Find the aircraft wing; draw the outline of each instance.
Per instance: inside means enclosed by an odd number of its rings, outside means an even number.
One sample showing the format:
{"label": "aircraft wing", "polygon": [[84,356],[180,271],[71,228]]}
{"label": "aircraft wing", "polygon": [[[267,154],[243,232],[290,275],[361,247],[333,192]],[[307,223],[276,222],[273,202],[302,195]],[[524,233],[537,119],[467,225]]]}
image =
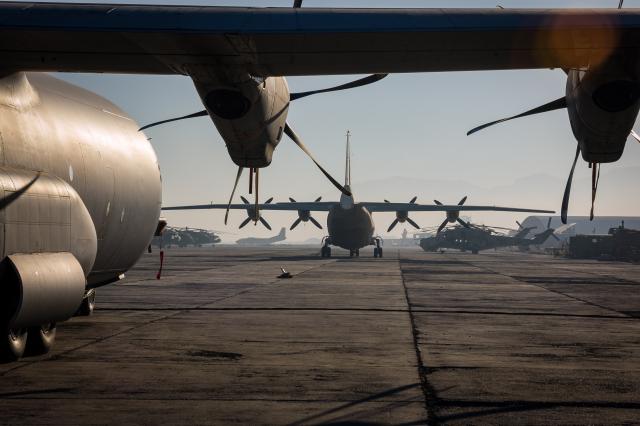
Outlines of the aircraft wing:
{"label": "aircraft wing", "polygon": [[19,71],[109,72],[118,73],[188,74],[219,69],[242,71],[258,76],[281,75],[303,75],[541,68],[593,66],[612,55],[635,54],[640,46],[640,9],[537,9],[533,10],[495,9],[378,9],[250,8],[97,4],[2,2],[0,6],[0,70],[4,72]]}
{"label": "aircraft wing", "polygon": [[432,212],[436,211],[441,212],[457,211],[461,212],[466,211],[496,211],[511,212],[540,213],[551,214],[555,213],[554,211],[534,209],[514,208],[510,207],[492,206],[454,205],[424,205],[412,203],[397,203],[375,202],[363,202],[358,204],[364,205],[370,212],[387,212],[406,211],[411,212],[413,211]]}
{"label": "aircraft wing", "polygon": [[[258,210],[293,211],[303,210],[310,211],[329,211],[331,207],[335,206],[337,202],[280,202],[276,203],[264,203],[258,204]],[[191,205],[164,207],[163,206],[162,211],[181,210],[197,210],[218,209],[227,210],[227,204],[203,204],[201,205]],[[244,210],[255,207],[255,204],[231,204],[228,209],[235,210]]]}

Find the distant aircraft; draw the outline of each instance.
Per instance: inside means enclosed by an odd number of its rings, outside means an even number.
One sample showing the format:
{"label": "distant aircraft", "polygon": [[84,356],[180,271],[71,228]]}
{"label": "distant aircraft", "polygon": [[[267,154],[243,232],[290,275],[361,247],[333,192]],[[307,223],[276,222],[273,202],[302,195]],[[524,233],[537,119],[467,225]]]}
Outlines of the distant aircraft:
{"label": "distant aircraft", "polygon": [[284,241],[286,238],[286,228],[282,227],[278,235],[268,238],[260,238],[252,237],[240,239],[235,242],[240,245],[251,246],[265,246],[270,245],[276,242]]}
{"label": "distant aircraft", "polygon": [[[349,250],[351,256],[359,256],[359,249],[374,244],[374,257],[383,257],[382,239],[373,235],[375,230],[372,216],[372,212],[396,212],[396,218],[391,224],[387,231],[391,231],[397,224],[407,222],[416,228],[420,226],[408,217],[410,211],[444,211],[451,217],[457,217],[460,211],[489,211],[538,212],[551,213],[550,211],[504,207],[486,206],[444,205],[440,203],[433,205],[422,205],[414,203],[418,197],[414,197],[409,203],[392,203],[387,200],[383,202],[356,202],[353,195],[341,194],[340,201],[322,202],[319,198],[312,202],[297,202],[293,199],[289,202],[272,203],[272,198],[257,207],[242,197],[244,204],[213,204],[167,207],[162,210],[221,209],[242,209],[247,211],[247,218],[240,224],[241,228],[251,221],[260,222],[268,229],[272,229],[260,212],[264,210],[298,211],[298,219],[291,225],[292,230],[301,222],[311,222],[321,230],[322,226],[311,216],[311,212],[318,211],[328,212],[327,223],[329,235],[324,238],[321,253],[322,257],[331,257],[331,245]],[[350,131],[347,134],[345,173],[345,187],[351,191]]]}
{"label": "distant aircraft", "polygon": [[163,231],[161,236],[154,237],[152,244],[156,246],[171,247],[171,246],[186,247],[190,246],[199,247],[205,245],[213,245],[221,242],[221,238],[213,231],[203,229],[187,227],[179,228],[177,227],[167,226]]}
{"label": "distant aircraft", "polygon": [[548,228],[531,239],[525,238],[532,228],[522,228],[515,235],[511,236],[496,234],[495,229],[503,229],[501,228],[479,226],[467,223],[467,226],[457,226],[445,229],[434,236],[420,239],[420,246],[426,251],[435,251],[445,248],[471,252],[476,255],[479,251],[504,247],[519,247],[526,250],[529,246],[542,244],[550,237],[558,238],[554,236],[554,229]]}

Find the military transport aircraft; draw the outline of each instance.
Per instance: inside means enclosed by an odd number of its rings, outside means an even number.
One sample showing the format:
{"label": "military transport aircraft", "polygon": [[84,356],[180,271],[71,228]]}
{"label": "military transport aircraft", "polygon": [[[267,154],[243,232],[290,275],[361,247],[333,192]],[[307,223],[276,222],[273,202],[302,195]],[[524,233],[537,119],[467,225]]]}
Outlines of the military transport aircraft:
{"label": "military transport aircraft", "polygon": [[495,227],[487,227],[468,224],[466,226],[458,225],[452,228],[448,228],[432,237],[424,238],[420,239],[420,246],[426,251],[435,251],[445,248],[471,252],[476,255],[479,251],[504,247],[519,247],[527,250],[529,246],[542,244],[551,236],[555,237],[553,229],[549,228],[532,238],[526,238],[526,236],[532,228],[524,228],[517,232],[514,236],[510,236],[498,234],[494,231]]}
{"label": "military transport aircraft", "polygon": [[[117,281],[138,259],[157,229],[161,200],[161,180],[155,153],[136,122],[116,106],[91,92],[60,81],[40,72],[70,72],[178,74],[191,78],[204,105],[204,114],[211,118],[226,143],[231,158],[240,167],[258,169],[268,165],[284,133],[309,153],[286,119],[290,101],[322,91],[290,94],[284,75],[373,74],[329,91],[375,82],[387,73],[441,71],[562,68],[568,73],[566,101],[570,121],[584,160],[592,164],[618,160],[640,109],[638,64],[640,47],[640,11],[580,9],[554,10],[456,9],[300,9],[301,1],[296,0],[293,8],[265,8],[0,2],[0,185],[4,198],[0,198],[0,305],[0,358],[16,359],[22,356],[28,341],[30,354],[47,352],[55,340],[55,324],[72,316],[94,288]],[[348,190],[340,185],[346,202],[353,199]],[[408,205],[385,205],[400,211]]]}
{"label": "military transport aircraft", "polygon": [[286,238],[286,228],[283,227],[278,234],[272,237],[266,238],[250,237],[237,240],[236,243],[240,245],[253,246],[267,246],[272,244],[276,242],[284,241]]}
{"label": "military transport aircraft", "polygon": [[[459,219],[460,211],[502,211],[525,212],[535,211],[547,213],[550,211],[491,206],[463,206],[466,196],[458,205],[445,205],[437,201],[435,205],[424,205],[416,204],[417,197],[413,197],[408,203],[392,203],[386,199],[382,202],[356,202],[353,195],[341,194],[339,201],[322,202],[320,198],[312,202],[297,202],[290,198],[290,202],[271,203],[272,199],[257,206],[242,198],[243,204],[212,204],[166,207],[162,210],[227,209],[241,209],[247,211],[247,217],[240,225],[240,229],[251,221],[262,223],[268,229],[272,229],[260,212],[264,210],[297,211],[299,216],[291,226],[292,230],[301,222],[311,221],[316,227],[322,229],[321,225],[311,216],[311,212],[317,211],[328,212],[327,223],[329,235],[322,240],[321,257],[331,257],[331,244],[349,250],[351,257],[359,255],[359,249],[374,244],[374,258],[383,257],[382,238],[374,236],[375,229],[372,216],[372,212],[396,212],[396,218],[387,229],[388,233],[399,223],[407,222],[416,228],[420,226],[408,217],[411,211],[443,211],[447,213],[447,221]],[[346,139],[345,180],[344,187],[351,190],[350,132],[347,130]]]}

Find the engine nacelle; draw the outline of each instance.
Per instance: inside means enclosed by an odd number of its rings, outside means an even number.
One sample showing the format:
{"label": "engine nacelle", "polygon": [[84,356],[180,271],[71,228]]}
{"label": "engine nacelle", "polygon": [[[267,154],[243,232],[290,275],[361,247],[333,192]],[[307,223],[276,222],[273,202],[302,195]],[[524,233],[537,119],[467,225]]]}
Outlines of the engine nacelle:
{"label": "engine nacelle", "polygon": [[447,211],[446,213],[447,217],[447,221],[450,223],[455,223],[459,218],[460,212],[458,211]]}
{"label": "engine nacelle", "polygon": [[24,193],[0,212],[0,321],[15,328],[34,326],[65,320],[73,315],[82,301],[86,286],[86,278],[91,271],[97,255],[97,236],[91,216],[79,195],[68,183],[52,175],[42,174],[38,176],[35,172],[0,168],[0,192],[5,197],[23,188],[29,187]]}
{"label": "engine nacelle", "polygon": [[311,214],[312,213],[308,210],[298,210],[298,216],[300,220],[304,222],[308,222],[310,218]]}
{"label": "engine nacelle", "polygon": [[403,223],[407,220],[408,216],[408,211],[396,211],[396,217],[399,222]]}
{"label": "engine nacelle", "polygon": [[640,107],[640,89],[637,78],[620,66],[604,65],[595,69],[584,71],[571,70],[568,74],[566,89],[566,98],[569,117],[573,133],[580,146],[583,159],[588,162],[605,163],[617,161],[622,155],[628,137],[636,120]]}
{"label": "engine nacelle", "polygon": [[254,78],[246,74],[232,82],[204,82],[194,77],[194,83],[205,107],[226,144],[229,154],[236,165],[246,167],[265,167],[271,163],[273,151],[282,137],[288,113],[290,98],[289,88],[284,77]]}

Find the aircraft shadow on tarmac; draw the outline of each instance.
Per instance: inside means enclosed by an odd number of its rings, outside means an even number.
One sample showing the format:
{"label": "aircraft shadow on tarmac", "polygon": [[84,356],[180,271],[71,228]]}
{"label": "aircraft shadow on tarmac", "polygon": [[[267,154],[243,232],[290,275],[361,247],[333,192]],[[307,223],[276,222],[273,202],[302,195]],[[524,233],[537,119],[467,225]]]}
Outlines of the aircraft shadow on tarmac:
{"label": "aircraft shadow on tarmac", "polygon": [[[640,409],[640,403],[628,402],[596,401],[552,401],[548,402],[538,401],[483,401],[461,400],[441,400],[436,404],[440,407],[449,407],[454,408],[459,407],[480,408],[479,410],[442,416],[437,416],[434,423],[439,423],[449,421],[468,419],[485,416],[506,413],[531,411],[540,410],[550,410],[560,408],[581,408],[586,409],[590,408],[599,409],[629,409],[636,410]],[[488,407],[483,410],[482,407]]]}
{"label": "aircraft shadow on tarmac", "polygon": [[[357,419],[364,419],[376,414],[378,412],[383,412],[387,413],[395,409],[401,408],[407,405],[423,401],[421,394],[415,398],[390,402],[382,407],[378,406],[372,408],[368,407],[363,409],[345,414],[340,413],[344,411],[362,404],[376,401],[394,395],[400,394],[408,390],[421,387],[421,383],[413,383],[386,390],[366,397],[356,401],[349,402],[339,406],[304,418],[289,424],[289,426],[295,426],[305,424],[316,423],[326,425],[378,425],[379,423]],[[427,424],[426,418],[418,421],[412,422],[406,424]],[[322,417],[335,416],[330,419],[323,420]]]}

